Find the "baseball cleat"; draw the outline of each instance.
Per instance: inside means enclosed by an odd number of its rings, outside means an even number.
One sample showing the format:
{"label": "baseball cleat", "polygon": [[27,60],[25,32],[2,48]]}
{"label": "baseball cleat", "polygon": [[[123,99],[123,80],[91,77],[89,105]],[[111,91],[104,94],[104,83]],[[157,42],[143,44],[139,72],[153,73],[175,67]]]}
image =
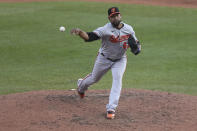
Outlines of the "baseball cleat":
{"label": "baseball cleat", "polygon": [[79,96],[80,96],[81,100],[82,99],[85,97],[85,93],[84,92],[80,92],[79,90],[79,86],[81,83],[83,79],[79,78],[81,79],[78,79],[77,85],[78,85],[77,91]]}
{"label": "baseball cleat", "polygon": [[115,117],[115,112],[113,111],[107,111],[107,115],[106,118],[109,119],[114,119]]}
{"label": "baseball cleat", "polygon": [[78,94],[82,100],[85,96],[85,93],[80,93],[78,90]]}

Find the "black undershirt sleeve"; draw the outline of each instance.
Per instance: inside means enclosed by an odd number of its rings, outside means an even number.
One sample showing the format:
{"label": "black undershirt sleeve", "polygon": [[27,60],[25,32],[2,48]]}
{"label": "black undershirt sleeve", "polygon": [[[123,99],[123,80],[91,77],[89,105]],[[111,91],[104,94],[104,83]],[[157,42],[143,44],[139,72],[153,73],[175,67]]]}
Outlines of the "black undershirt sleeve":
{"label": "black undershirt sleeve", "polygon": [[96,40],[100,39],[99,38],[95,33],[91,32],[87,32],[88,36],[89,36],[89,40],[86,40],[86,42],[90,42]]}

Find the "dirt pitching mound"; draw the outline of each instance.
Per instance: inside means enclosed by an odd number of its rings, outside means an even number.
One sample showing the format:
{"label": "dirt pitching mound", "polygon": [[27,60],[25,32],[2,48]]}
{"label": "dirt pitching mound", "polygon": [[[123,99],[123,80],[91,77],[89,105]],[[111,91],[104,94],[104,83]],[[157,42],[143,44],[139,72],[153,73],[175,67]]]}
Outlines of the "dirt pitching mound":
{"label": "dirt pitching mound", "polygon": [[118,108],[116,114],[116,118],[113,120],[107,120],[105,117],[105,106],[108,101],[109,90],[89,90],[86,97],[84,99],[80,99],[75,91],[44,91],[21,93],[0,96],[0,131],[72,131],[91,131],[95,130],[102,131],[130,131],[128,130],[137,131],[197,131],[197,97],[195,96],[184,95],[161,92],[149,91],[144,90],[124,89],[122,92]]}

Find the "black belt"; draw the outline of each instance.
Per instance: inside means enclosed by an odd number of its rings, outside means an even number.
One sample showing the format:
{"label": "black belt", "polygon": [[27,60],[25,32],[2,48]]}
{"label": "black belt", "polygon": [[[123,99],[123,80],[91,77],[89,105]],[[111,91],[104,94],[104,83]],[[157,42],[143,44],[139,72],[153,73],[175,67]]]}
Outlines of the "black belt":
{"label": "black belt", "polygon": [[[117,59],[105,58],[113,62],[119,61],[121,59]],[[102,53],[101,54],[102,56],[106,56]]]}

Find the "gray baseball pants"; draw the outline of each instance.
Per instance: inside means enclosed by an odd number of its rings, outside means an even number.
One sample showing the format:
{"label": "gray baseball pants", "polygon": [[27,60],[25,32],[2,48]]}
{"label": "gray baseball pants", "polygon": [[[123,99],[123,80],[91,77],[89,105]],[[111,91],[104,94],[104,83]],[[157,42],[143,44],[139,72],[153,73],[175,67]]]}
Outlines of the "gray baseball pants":
{"label": "gray baseball pants", "polygon": [[92,72],[83,79],[78,86],[79,86],[79,89],[77,89],[81,92],[85,92],[88,88],[91,85],[99,81],[105,73],[111,69],[112,73],[113,80],[112,85],[112,86],[109,98],[109,102],[106,106],[107,111],[111,110],[114,111],[116,110],[116,108],[118,105],[120,95],[122,86],[122,78],[126,68],[127,59],[126,56],[121,58],[119,61],[113,62],[105,58],[105,56],[104,56],[99,53],[96,59],[94,67]]}

